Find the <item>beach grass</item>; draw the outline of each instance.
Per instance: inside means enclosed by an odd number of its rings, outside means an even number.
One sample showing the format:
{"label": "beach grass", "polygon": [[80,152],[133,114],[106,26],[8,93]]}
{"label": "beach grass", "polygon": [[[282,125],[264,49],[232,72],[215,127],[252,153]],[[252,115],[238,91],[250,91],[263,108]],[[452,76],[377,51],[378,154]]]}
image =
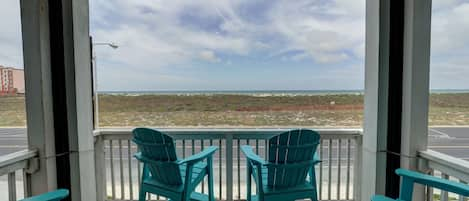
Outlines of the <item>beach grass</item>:
{"label": "beach grass", "polygon": [[[99,118],[101,127],[127,127],[144,126],[167,127],[288,127],[292,126],[299,127],[361,127],[363,118],[363,95],[357,94],[274,96],[228,95],[218,94],[204,95],[120,95],[103,94],[99,96]],[[433,126],[442,125],[449,125],[454,126],[469,125],[469,93],[447,93],[443,94],[431,94],[429,116],[429,124]],[[24,100],[24,96],[0,97],[0,127],[20,127],[26,124]]]}

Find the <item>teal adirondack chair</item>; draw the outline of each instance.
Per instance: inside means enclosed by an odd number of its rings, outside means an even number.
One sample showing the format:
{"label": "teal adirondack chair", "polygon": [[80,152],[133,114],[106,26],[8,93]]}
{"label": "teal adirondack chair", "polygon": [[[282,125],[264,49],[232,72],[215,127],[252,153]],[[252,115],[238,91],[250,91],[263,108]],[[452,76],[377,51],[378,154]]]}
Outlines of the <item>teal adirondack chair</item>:
{"label": "teal adirondack chair", "polygon": [[[208,147],[201,152],[180,161],[177,157],[174,142],[172,138],[158,131],[146,128],[137,128],[133,130],[133,140],[138,146],[139,152],[135,154],[135,157],[144,164],[143,167],[141,183],[139,195],[139,201],[144,201],[147,193],[150,193],[166,197],[174,201],[205,200],[214,201],[212,161],[212,156],[218,148],[214,146]],[[206,175],[208,178],[208,195],[194,192],[195,188],[202,182]]]}
{"label": "teal adirondack chair", "polygon": [[19,201],[59,201],[69,196],[69,191],[66,189],[60,189],[53,191],[49,192],[39,195],[27,198],[26,198]]}
{"label": "teal adirondack chair", "polygon": [[404,169],[397,169],[395,173],[402,177],[402,181],[400,189],[400,194],[397,200],[393,199],[380,195],[376,195],[370,200],[375,201],[412,201],[413,188],[415,183],[427,186],[458,194],[469,198],[469,186],[464,184],[439,178],[433,176],[420,173]]}
{"label": "teal adirondack chair", "polygon": [[[272,201],[288,201],[308,198],[312,200],[317,201],[317,189],[314,165],[320,162],[315,152],[320,140],[320,136],[317,132],[310,130],[292,130],[273,137],[269,141],[268,160],[266,161],[254,153],[251,146],[242,146],[241,149],[247,159],[247,200]],[[251,195],[251,174],[256,184],[257,194],[256,196]],[[307,178],[308,171],[310,175],[309,182]]]}

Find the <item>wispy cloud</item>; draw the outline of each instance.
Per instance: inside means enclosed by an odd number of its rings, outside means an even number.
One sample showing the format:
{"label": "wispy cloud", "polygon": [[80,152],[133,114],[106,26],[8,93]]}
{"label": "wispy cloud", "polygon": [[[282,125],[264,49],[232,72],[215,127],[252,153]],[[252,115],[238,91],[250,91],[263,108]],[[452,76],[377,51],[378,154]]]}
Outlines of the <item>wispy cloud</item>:
{"label": "wispy cloud", "polygon": [[[98,59],[100,89],[107,90],[124,88],[131,89],[210,88],[210,86],[226,88],[247,87],[295,88],[303,85],[307,88],[321,88],[319,80],[334,82],[330,86],[341,88],[355,86],[359,88],[363,86],[365,19],[365,0],[299,0],[295,1],[281,0],[241,0],[237,1],[217,0],[188,1],[184,0],[161,1],[149,0],[92,0],[91,5],[91,33],[96,42],[117,42],[120,47],[116,50],[102,46],[95,48]],[[469,36],[469,2],[462,0],[433,0],[431,86],[435,88],[469,88],[469,82],[465,81],[469,74]],[[22,67],[21,25],[18,0],[3,0],[0,9],[0,64],[5,65]],[[280,84],[279,79],[298,84]],[[278,82],[260,80],[259,77]],[[337,79],[349,75],[348,79]]]}
{"label": "wispy cloud", "polygon": [[0,65],[20,67],[23,68],[22,47],[21,32],[20,9],[19,1],[11,0],[3,0],[0,7]]}
{"label": "wispy cloud", "polygon": [[[188,1],[178,0],[162,3],[158,1],[140,1],[118,0],[111,2],[103,0],[92,1],[91,11],[92,31],[96,40],[107,40],[119,42],[122,48],[116,51],[97,50],[102,57],[115,63],[120,63],[136,70],[149,68],[163,70],[177,66],[198,66],[194,63],[203,62],[235,65],[247,65],[240,60],[268,60],[274,65],[279,65],[277,61],[308,62],[312,65],[329,65],[361,62],[364,56],[364,0],[354,4],[347,0],[327,1],[309,1],[305,0],[295,1],[220,1],[216,0],[194,1]],[[252,61],[249,65],[255,67]]]}
{"label": "wispy cloud", "polygon": [[431,70],[430,79],[432,88],[439,88],[448,89],[450,88],[469,89],[469,83],[466,78],[469,77],[469,38],[467,33],[469,33],[469,2],[460,0],[434,0],[433,5],[432,19],[431,62]]}

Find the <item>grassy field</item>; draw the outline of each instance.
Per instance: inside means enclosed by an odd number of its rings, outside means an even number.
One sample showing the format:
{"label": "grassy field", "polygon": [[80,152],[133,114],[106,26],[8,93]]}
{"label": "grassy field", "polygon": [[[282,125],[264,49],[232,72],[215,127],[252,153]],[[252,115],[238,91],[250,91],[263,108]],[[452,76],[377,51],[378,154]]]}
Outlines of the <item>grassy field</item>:
{"label": "grassy field", "polygon": [[[343,95],[287,96],[269,96],[265,97],[244,95],[193,95],[189,96],[183,95],[145,95],[135,96],[113,95],[100,95],[99,108],[100,127],[116,127],[123,126],[127,127],[140,126],[183,127],[277,127],[286,126],[339,127],[361,127],[363,117],[363,95]],[[459,94],[432,94],[430,100],[430,116],[429,121],[430,125],[469,125],[469,93]],[[0,126],[25,126],[24,97],[19,96],[0,97]]]}

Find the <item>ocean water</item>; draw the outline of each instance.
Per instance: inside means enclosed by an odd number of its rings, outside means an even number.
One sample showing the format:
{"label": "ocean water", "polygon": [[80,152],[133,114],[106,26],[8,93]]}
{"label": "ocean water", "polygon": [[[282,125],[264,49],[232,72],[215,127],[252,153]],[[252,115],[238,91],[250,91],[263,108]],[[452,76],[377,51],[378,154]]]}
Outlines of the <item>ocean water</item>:
{"label": "ocean water", "polygon": [[222,90],[218,91],[214,90],[203,90],[199,91],[103,91],[97,92],[101,94],[120,95],[130,95],[128,96],[136,95],[134,96],[141,95],[188,95],[186,96],[195,95],[220,95],[224,94],[229,95],[241,95],[264,96],[296,96],[319,95],[346,94],[362,94],[365,92],[362,90]]}
{"label": "ocean water", "polygon": [[[331,95],[346,94],[363,95],[365,90],[195,90],[191,91],[187,90],[166,90],[164,91],[99,91],[98,94],[121,95],[135,96],[144,95],[181,95],[185,96],[196,95],[220,95],[224,94],[231,95],[240,95],[263,96],[297,96],[320,95]],[[469,93],[469,89],[431,89],[430,93],[438,94],[451,93]]]}

